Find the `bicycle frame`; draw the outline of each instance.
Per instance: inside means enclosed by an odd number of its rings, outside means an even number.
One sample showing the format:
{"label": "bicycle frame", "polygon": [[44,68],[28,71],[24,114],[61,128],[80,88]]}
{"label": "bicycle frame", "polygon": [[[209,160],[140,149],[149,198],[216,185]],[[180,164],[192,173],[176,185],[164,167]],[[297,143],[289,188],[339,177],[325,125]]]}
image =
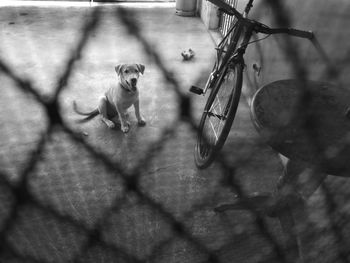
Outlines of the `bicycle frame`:
{"label": "bicycle frame", "polygon": [[[237,10],[221,0],[208,0],[218,6],[222,11],[229,15],[234,15],[237,20],[231,27],[218,46],[218,49],[226,54],[221,58],[221,54],[217,56],[217,59],[213,71],[210,75],[204,88],[202,94],[205,95],[212,81],[216,81],[219,73],[232,62],[244,64],[244,60],[243,56],[254,32],[268,34],[268,35],[275,34],[288,34],[292,36],[308,39],[313,43],[318,51],[322,54],[324,53],[320,47],[314,36],[313,32],[309,31],[304,31],[291,28],[270,28],[263,24],[254,20],[247,19],[250,10],[253,5],[254,0],[249,0],[242,14],[237,11]],[[229,40],[229,42],[226,52],[224,49],[224,43],[232,32],[233,34]],[[220,64],[219,59],[223,59]]]}
{"label": "bicycle frame", "polygon": [[[203,129],[207,116],[212,116],[224,121],[229,120],[224,126],[226,127],[223,132],[225,134],[221,137],[221,141],[217,146],[217,142],[212,143],[212,145],[207,144],[204,139],[204,143],[197,144],[196,148],[199,154],[197,159],[201,167],[205,167],[207,162],[214,160],[209,155],[205,155],[205,151],[211,148],[216,147],[215,151],[219,151],[224,143],[231,127],[237,108],[242,87],[243,72],[245,65],[244,56],[247,46],[255,41],[251,41],[252,35],[256,33],[262,33],[267,35],[276,34],[287,34],[293,36],[315,40],[313,33],[309,31],[298,30],[291,28],[271,28],[257,21],[247,18],[250,10],[253,5],[253,0],[249,0],[242,14],[222,0],[208,0],[218,6],[220,10],[229,15],[234,15],[236,19],[217,47],[217,55],[216,62],[204,88],[204,89],[195,86],[191,86],[190,91],[198,95],[205,95],[210,88],[211,92],[201,118],[200,138],[203,138]],[[237,82],[234,86],[229,87],[231,93],[223,96],[224,103],[219,114],[212,111],[211,105],[216,99],[220,105],[220,98],[216,96],[221,89],[221,84],[226,80],[225,77],[232,70],[236,70],[234,77]],[[234,105],[231,112],[231,106]],[[203,151],[204,156],[200,151]]]}
{"label": "bicycle frame", "polygon": [[[251,37],[254,31],[255,21],[249,20],[247,18],[250,10],[253,5],[253,0],[249,0],[244,10],[243,14],[237,13],[234,15],[238,16],[238,20],[233,24],[221,41],[216,49],[220,49],[220,52],[226,53],[222,59],[222,63],[218,63],[220,58],[218,54],[214,69],[211,73],[203,90],[203,95],[205,95],[212,81],[217,79],[217,73],[224,69],[227,65],[229,63],[233,60],[244,64],[244,60],[243,56],[248,45]],[[232,32],[233,34],[229,41],[228,47],[226,51],[224,49],[225,42],[229,37]],[[238,49],[237,47],[243,33],[243,40]]]}

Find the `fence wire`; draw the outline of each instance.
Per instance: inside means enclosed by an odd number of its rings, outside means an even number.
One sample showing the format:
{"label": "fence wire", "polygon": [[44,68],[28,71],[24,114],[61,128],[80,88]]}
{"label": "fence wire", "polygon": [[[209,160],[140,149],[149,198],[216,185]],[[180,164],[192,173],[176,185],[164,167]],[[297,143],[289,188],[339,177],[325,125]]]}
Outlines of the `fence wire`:
{"label": "fence wire", "polygon": [[[348,191],[344,180],[322,182],[314,198],[308,201],[312,209],[307,210],[306,215],[300,215],[298,211],[293,215],[271,218],[248,202],[244,204],[246,211],[244,215],[233,212],[214,212],[217,200],[237,196],[243,199],[249,196],[246,185],[242,184],[240,168],[248,171],[255,169],[256,151],[263,143],[259,140],[252,140],[245,152],[238,151],[235,163],[229,157],[232,153],[223,152],[218,155],[215,172],[209,169],[206,176],[215,176],[218,182],[208,179],[206,188],[213,188],[210,196],[195,195],[199,200],[180,216],[174,207],[187,204],[186,192],[176,192],[177,186],[172,177],[177,171],[175,167],[170,174],[154,180],[150,186],[162,191],[161,197],[144,187],[145,177],[163,168],[157,166],[157,158],[171,146],[174,153],[178,147],[193,147],[198,123],[194,113],[195,103],[175,74],[165,62],[157,49],[142,33],[142,25],[132,9],[120,7],[114,9],[114,24],[123,26],[133,40],[139,44],[148,60],[154,63],[167,87],[177,99],[176,116],[171,124],[163,128],[155,141],[145,146],[144,153],[132,169],[125,169],[125,164],[109,153],[115,149],[104,149],[91,142],[67,122],[64,108],[60,99],[69,88],[75,71],[84,56],[90,40],[99,31],[104,15],[103,8],[96,6],[88,15],[77,42],[70,48],[68,60],[58,79],[53,93],[43,94],[33,81],[24,77],[4,58],[6,54],[1,54],[0,69],[3,85],[14,82],[17,90],[5,91],[11,95],[4,94],[6,112],[21,111],[17,118],[5,117],[2,121],[3,141],[10,141],[10,145],[3,143],[1,164],[12,163],[15,169],[0,169],[0,203],[1,207],[0,230],[0,262],[296,262],[294,250],[301,250],[305,262],[349,262]],[[295,74],[304,82],[309,77],[298,49],[286,40],[281,44]],[[270,7],[275,24],[285,27],[292,26],[290,15],[283,1],[264,1],[260,5]],[[305,219],[304,223],[296,225],[292,232],[306,234],[298,242],[299,248],[289,241],[277,224],[293,220]],[[28,114],[40,115],[43,122],[40,127],[34,127]],[[313,121],[306,119],[310,140],[317,146],[317,141],[313,141],[314,136]],[[185,133],[190,133],[183,146],[177,139],[179,129],[185,129]],[[33,112],[26,112],[27,108],[15,100],[38,106]],[[25,138],[24,148],[16,148],[16,137]],[[308,104],[308,96],[296,110],[304,112]],[[83,191],[88,192],[85,201],[80,200]],[[219,224],[225,224],[230,230],[223,228]],[[163,185],[167,179],[170,186]],[[337,68],[327,72],[337,72]]]}

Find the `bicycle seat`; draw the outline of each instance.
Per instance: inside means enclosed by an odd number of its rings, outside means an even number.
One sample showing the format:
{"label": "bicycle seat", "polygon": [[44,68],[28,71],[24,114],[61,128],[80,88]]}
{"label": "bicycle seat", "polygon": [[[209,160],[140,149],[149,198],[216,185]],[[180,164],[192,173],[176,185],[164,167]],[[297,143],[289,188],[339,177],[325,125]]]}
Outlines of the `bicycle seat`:
{"label": "bicycle seat", "polygon": [[305,83],[296,80],[290,79],[288,80],[280,80],[266,85],[259,89],[253,97],[251,105],[251,113],[253,122],[264,141],[277,151],[292,160],[297,160],[306,162],[320,167],[322,171],[332,175],[345,176],[350,176],[350,91],[330,84],[325,82],[313,81],[308,81]]}

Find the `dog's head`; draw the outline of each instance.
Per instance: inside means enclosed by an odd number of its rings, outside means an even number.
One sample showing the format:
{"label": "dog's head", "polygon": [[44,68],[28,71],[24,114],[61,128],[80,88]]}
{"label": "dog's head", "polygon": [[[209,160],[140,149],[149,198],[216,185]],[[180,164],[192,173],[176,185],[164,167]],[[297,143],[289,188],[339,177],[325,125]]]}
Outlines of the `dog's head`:
{"label": "dog's head", "polygon": [[133,92],[136,91],[137,87],[138,77],[139,79],[140,74],[144,74],[145,66],[141,64],[121,64],[117,66],[116,65],[115,70],[116,72],[119,77],[121,82],[125,88]]}

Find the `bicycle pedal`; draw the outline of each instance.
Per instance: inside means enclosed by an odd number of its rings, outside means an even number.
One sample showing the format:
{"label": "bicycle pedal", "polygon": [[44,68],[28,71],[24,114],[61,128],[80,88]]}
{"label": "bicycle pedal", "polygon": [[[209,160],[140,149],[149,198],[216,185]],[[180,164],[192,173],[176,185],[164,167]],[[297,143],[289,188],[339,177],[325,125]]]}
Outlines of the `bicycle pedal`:
{"label": "bicycle pedal", "polygon": [[191,86],[190,91],[190,92],[194,93],[198,95],[202,95],[203,93],[203,89],[195,86]]}

